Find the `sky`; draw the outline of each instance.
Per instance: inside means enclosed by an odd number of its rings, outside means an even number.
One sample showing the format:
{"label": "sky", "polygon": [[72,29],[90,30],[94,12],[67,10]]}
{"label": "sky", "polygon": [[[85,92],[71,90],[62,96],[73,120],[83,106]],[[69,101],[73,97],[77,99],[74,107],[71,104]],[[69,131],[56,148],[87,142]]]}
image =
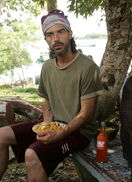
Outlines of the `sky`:
{"label": "sky", "polygon": [[62,10],[67,15],[69,20],[71,24],[72,30],[75,35],[75,36],[80,37],[87,35],[85,34],[98,33],[102,33],[107,34],[106,28],[105,17],[103,16],[104,17],[103,19],[105,20],[101,21],[100,21],[104,12],[98,11],[94,12],[92,16],[90,18],[88,15],[87,19],[86,19],[81,16],[80,15],[77,19],[76,16],[73,12],[71,12],[73,13],[69,12],[68,11],[67,5],[68,6],[67,0],[58,0],[58,9]]}

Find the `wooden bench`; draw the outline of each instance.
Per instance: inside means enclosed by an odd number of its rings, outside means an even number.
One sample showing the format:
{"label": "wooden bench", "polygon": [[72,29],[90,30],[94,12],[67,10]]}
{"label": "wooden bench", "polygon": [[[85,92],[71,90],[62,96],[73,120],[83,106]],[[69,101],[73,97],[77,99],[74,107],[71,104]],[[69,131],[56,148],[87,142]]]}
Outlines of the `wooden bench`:
{"label": "wooden bench", "polygon": [[0,127],[5,125],[10,124],[8,125],[15,123],[15,114],[23,115],[25,117],[31,120],[39,119],[42,118],[43,112],[42,114],[42,110],[23,100],[22,100],[18,97],[8,97],[6,98],[0,98]]}
{"label": "wooden bench", "polygon": [[77,169],[82,182],[90,182],[88,181],[97,182],[130,182],[131,170],[128,166],[128,165],[127,161],[123,158],[122,148],[119,135],[114,139],[114,140],[108,143],[108,158],[107,163],[100,163],[96,162],[96,149],[95,145],[91,147],[89,147],[82,151],[73,155],[73,158],[75,162],[76,165],[77,163]]}
{"label": "wooden bench", "polygon": [[6,102],[2,101],[0,101],[0,119],[1,125],[5,125],[5,122],[7,122],[7,124],[11,124],[15,123],[15,117],[14,108],[13,108],[11,103]]}

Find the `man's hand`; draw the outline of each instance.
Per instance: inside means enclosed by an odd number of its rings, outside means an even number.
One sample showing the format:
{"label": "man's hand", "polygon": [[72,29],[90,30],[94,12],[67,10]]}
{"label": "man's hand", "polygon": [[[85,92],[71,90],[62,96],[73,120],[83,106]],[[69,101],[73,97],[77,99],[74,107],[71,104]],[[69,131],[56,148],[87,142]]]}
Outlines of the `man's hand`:
{"label": "man's hand", "polygon": [[45,144],[53,143],[63,138],[64,136],[63,137],[62,131],[58,131],[50,130],[51,131],[46,131],[42,133],[37,134],[37,140]]}

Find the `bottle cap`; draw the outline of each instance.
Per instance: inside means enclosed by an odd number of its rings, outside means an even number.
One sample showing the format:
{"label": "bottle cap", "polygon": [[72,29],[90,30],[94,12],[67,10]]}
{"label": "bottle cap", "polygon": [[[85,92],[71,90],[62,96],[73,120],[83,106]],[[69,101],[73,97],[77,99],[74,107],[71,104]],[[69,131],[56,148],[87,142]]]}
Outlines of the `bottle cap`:
{"label": "bottle cap", "polygon": [[105,128],[105,122],[103,120],[101,123],[101,128]]}

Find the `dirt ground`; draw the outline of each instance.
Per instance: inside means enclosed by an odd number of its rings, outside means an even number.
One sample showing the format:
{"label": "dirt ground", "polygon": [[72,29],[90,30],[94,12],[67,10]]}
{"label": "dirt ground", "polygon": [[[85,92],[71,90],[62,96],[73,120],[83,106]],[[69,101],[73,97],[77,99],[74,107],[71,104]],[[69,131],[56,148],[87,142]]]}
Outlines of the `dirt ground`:
{"label": "dirt ground", "polygon": [[[63,162],[59,164],[55,170],[49,178],[49,182],[79,182],[79,180],[74,163],[73,164],[72,158],[73,157],[69,156]],[[0,182],[27,182],[27,178],[25,164],[23,163],[17,163],[15,159],[14,155],[11,148],[10,149],[10,158],[8,168],[1,181]],[[17,115],[16,115],[16,122],[21,122],[28,119],[23,116]]]}
{"label": "dirt ground", "polygon": [[[59,164],[55,170],[49,178],[49,182],[79,182],[79,180],[78,176],[76,172],[75,166],[72,160],[71,156],[68,156],[63,162]],[[23,163],[17,163],[14,157],[9,161],[9,163],[8,168],[6,172],[1,181],[2,182],[27,182],[27,178],[25,164]]]}

